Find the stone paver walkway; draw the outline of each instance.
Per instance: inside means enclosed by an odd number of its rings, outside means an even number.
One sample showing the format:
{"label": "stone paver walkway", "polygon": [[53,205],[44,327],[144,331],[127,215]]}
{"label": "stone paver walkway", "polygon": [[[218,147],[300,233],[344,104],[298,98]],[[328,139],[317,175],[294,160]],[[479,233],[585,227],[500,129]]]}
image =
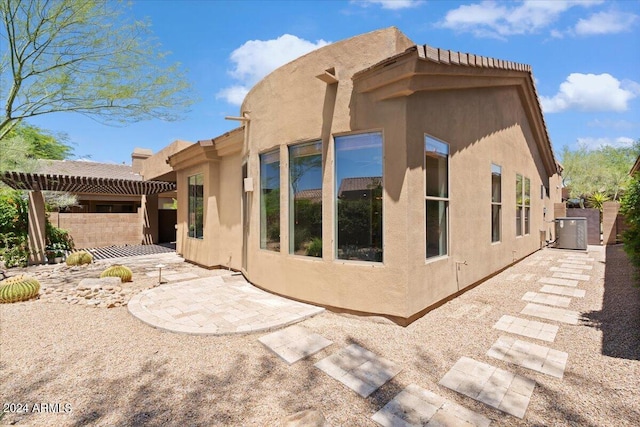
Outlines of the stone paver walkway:
{"label": "stone paver walkway", "polygon": [[438,383],[442,385],[497,409],[523,419],[536,383],[530,379],[467,357],[461,357]]}
{"label": "stone paver walkway", "polygon": [[567,353],[556,350],[543,346],[515,339],[516,338],[505,336],[501,336],[489,350],[487,355],[494,358],[516,364],[529,369],[559,378],[563,377],[568,355]]}
{"label": "stone paver walkway", "polygon": [[379,356],[356,344],[352,344],[347,347],[321,360],[315,364],[316,367],[354,391],[362,397],[368,396],[400,372],[401,368],[393,362]]}
{"label": "stone paver walkway", "polygon": [[586,295],[586,291],[582,289],[571,289],[566,287],[560,286],[548,285],[544,285],[540,290],[540,292],[552,294],[568,296],[571,297],[582,298]]}
{"label": "stone paver walkway", "polygon": [[558,331],[558,326],[507,315],[503,315],[493,327],[493,328],[507,332],[531,338],[538,339],[549,342],[553,342]]}
{"label": "stone paver walkway", "polygon": [[578,283],[578,281],[576,280],[572,280],[560,278],[552,277],[553,278],[546,277],[542,278],[538,280],[539,283],[555,285],[562,286],[577,287]]}
{"label": "stone paver walkway", "polygon": [[581,316],[579,312],[532,303],[529,303],[520,313],[523,314],[566,323],[577,325]]}
{"label": "stone paver walkway", "polygon": [[299,325],[294,325],[278,331],[277,331],[259,338],[260,342],[290,365],[304,358],[314,354],[322,350],[332,344],[333,342]]}
{"label": "stone paver walkway", "polygon": [[571,299],[566,297],[534,292],[530,291],[526,292],[522,298],[522,300],[532,302],[549,305],[557,306],[566,308],[570,305]]}
{"label": "stone paver walkway", "polygon": [[264,331],[289,325],[323,312],[323,308],[286,299],[261,290],[248,283],[243,277],[230,273],[226,276],[208,277],[182,282],[178,284],[164,285],[144,291],[134,296],[128,303],[129,312],[142,321],[154,327],[170,331],[190,334],[219,335]]}
{"label": "stone paver walkway", "polygon": [[486,427],[490,425],[490,420],[484,416],[439,396],[414,384],[410,384],[390,401],[380,410],[373,415],[372,419],[379,424],[386,427],[413,426],[417,427],[426,426],[469,426]]}

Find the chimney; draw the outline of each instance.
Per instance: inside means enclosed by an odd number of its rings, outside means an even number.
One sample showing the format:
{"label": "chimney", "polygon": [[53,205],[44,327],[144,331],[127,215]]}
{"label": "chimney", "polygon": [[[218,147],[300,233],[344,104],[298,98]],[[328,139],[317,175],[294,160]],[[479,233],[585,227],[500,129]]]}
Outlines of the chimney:
{"label": "chimney", "polygon": [[142,170],[144,161],[145,160],[153,155],[152,149],[140,148],[135,147],[133,152],[131,156],[132,160],[132,172],[138,174],[142,174]]}

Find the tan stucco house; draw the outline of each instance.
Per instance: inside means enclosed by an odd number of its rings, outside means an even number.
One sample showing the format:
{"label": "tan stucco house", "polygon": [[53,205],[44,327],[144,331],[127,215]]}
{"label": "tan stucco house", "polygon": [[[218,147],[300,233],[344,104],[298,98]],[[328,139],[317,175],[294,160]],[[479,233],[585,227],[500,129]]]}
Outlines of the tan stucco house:
{"label": "tan stucco house", "polygon": [[529,66],[510,62],[417,45],[393,27],[327,45],[273,71],[248,92],[237,118],[241,126],[221,136],[196,143],[168,157],[168,162],[176,174],[178,200],[177,251],[188,260],[207,266],[222,266],[240,270],[253,284],[278,294],[337,309],[386,315],[402,323],[410,322],[432,307],[540,248],[551,237],[554,202],[561,202],[559,166],[555,160]]}
{"label": "tan stucco house", "polygon": [[[446,300],[539,249],[548,240],[552,240],[554,204],[561,201],[561,168],[555,160],[529,65],[417,45],[395,28],[387,28],[328,45],[278,68],[253,87],[244,100],[237,119],[241,126],[216,138],[190,143],[175,143],[150,157],[139,153],[136,169],[145,183],[175,182],[177,189],[176,251],[189,261],[208,267],[225,267],[239,270],[255,285],[275,293],[339,310],[383,315],[405,325]],[[140,187],[139,191],[147,200],[167,188]],[[146,212],[145,228],[155,216]]]}

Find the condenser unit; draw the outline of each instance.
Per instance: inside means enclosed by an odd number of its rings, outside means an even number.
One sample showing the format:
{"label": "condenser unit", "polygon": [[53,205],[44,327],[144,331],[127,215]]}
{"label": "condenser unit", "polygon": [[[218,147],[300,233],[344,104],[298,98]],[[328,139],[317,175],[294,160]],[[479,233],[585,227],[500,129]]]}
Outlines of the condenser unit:
{"label": "condenser unit", "polygon": [[587,219],[584,217],[563,217],[555,220],[556,244],[556,248],[567,249],[587,250]]}

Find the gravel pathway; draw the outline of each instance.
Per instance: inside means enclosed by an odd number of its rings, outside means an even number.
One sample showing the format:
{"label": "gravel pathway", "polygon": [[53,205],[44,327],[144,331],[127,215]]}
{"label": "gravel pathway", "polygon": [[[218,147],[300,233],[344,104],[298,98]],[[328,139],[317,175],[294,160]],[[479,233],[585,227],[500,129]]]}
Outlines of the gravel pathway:
{"label": "gravel pathway", "polygon": [[[287,416],[308,409],[319,410],[332,426],[374,426],[370,417],[411,383],[483,415],[497,426],[570,426],[640,426],[640,289],[632,283],[632,270],[620,246],[608,247],[606,269],[603,249],[590,252],[594,260],[589,282],[581,282],[576,288],[586,290],[585,298],[572,298],[569,309],[582,313],[579,325],[561,324],[553,343],[538,342],[570,355],[561,380],[486,356],[487,351],[504,332],[491,327],[504,315],[523,317],[520,313],[527,303],[520,298],[527,292],[538,292],[544,284],[536,282],[568,252],[547,249],[538,252],[404,328],[377,317],[366,318],[325,312],[300,324],[334,342],[329,347],[290,366],[257,341],[262,334],[234,336],[191,336],[163,332],[146,326],[129,314],[125,306],[107,309],[39,300],[0,306],[0,400],[4,403],[29,404],[29,414],[6,413],[0,423],[41,426],[123,425],[175,426],[198,425],[280,425]],[[537,383],[524,419],[515,418],[437,384],[462,355],[532,379]],[[403,367],[401,373],[365,399],[313,366],[316,362],[353,343],[363,347]],[[42,413],[42,407],[58,404],[70,413]]]}

